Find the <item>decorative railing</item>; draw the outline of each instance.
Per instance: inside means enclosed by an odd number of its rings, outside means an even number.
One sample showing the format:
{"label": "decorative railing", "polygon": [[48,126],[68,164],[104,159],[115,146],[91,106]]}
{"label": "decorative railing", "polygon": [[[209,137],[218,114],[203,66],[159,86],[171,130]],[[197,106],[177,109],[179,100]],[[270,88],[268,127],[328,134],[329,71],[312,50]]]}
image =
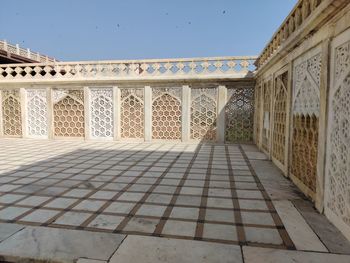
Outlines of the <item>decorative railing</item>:
{"label": "decorative railing", "polygon": [[0,41],[0,50],[3,50],[11,54],[13,54],[21,56],[35,61],[45,63],[49,62],[53,62],[57,61],[53,58],[34,52],[30,51],[30,49],[25,49],[18,46],[20,45],[16,44],[17,45],[10,44],[5,41]]}
{"label": "decorative railing", "polygon": [[204,58],[176,59],[144,60],[108,61],[78,62],[30,63],[32,64],[16,64],[0,65],[0,83],[14,80],[27,82],[36,81],[81,80],[107,80],[130,79],[151,79],[158,78],[163,79],[180,78],[236,78],[253,77],[253,73],[255,69],[254,63],[257,57],[226,57]]}
{"label": "decorative railing", "polygon": [[256,65],[259,68],[267,62],[272,55],[274,55],[279,49],[290,37],[293,33],[299,29],[310,16],[320,6],[322,2],[326,2],[328,0],[299,0],[299,1],[294,8],[281,25],[267,45],[263,50],[257,61]]}

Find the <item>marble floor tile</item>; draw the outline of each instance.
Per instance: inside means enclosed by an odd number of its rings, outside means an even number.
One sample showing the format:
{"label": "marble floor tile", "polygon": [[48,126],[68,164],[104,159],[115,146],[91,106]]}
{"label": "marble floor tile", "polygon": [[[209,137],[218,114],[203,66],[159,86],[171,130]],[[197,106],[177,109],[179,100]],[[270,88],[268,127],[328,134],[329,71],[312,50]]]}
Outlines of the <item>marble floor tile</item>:
{"label": "marble floor tile", "polygon": [[179,195],[176,200],[176,205],[182,205],[195,206],[199,207],[201,204],[201,197],[191,196],[187,196]]}
{"label": "marble floor tile", "polygon": [[44,196],[30,196],[17,203],[17,204],[21,205],[34,206],[38,206],[50,199],[50,197]]}
{"label": "marble floor tile", "polygon": [[64,209],[70,206],[74,203],[78,201],[78,199],[73,198],[69,198],[59,197],[54,199],[45,205],[45,207],[58,208]]}
{"label": "marble floor tile", "polygon": [[196,226],[197,224],[193,222],[177,221],[171,220],[167,220],[162,232],[162,234],[174,235],[181,236],[188,236],[193,237],[195,234]]}
{"label": "marble floor tile", "polygon": [[103,211],[107,212],[116,213],[127,214],[132,210],[135,205],[135,203],[131,203],[117,202],[113,202]]}
{"label": "marble floor tile", "polygon": [[233,241],[237,241],[238,239],[237,235],[236,226],[230,225],[225,225],[215,224],[205,223],[204,225],[203,234],[203,238],[214,239],[228,240]]}
{"label": "marble floor tile", "polygon": [[260,210],[268,210],[268,208],[265,201],[259,200],[244,200],[240,199],[239,202],[240,208],[243,209]]}
{"label": "marble floor tile", "polygon": [[104,201],[90,200],[84,200],[72,208],[72,210],[83,210],[92,211],[96,211],[104,205],[105,203]]}
{"label": "marble floor tile", "polygon": [[275,226],[275,223],[270,213],[266,212],[251,212],[241,211],[242,222],[245,224],[254,224],[258,225]]}
{"label": "marble floor tile", "polygon": [[82,224],[85,220],[91,216],[91,214],[90,213],[74,212],[67,212],[65,213],[53,222],[54,224],[67,225],[74,226],[78,226]]}
{"label": "marble floor tile", "polygon": [[213,209],[206,209],[206,213],[205,220],[222,222],[233,223],[235,222],[234,216],[234,212],[232,211],[223,210]]}
{"label": "marble floor tile", "polygon": [[81,198],[85,196],[90,193],[91,193],[91,190],[81,189],[72,189],[72,190],[64,194],[64,196],[74,197]]}
{"label": "marble floor tile", "polygon": [[6,194],[2,196],[0,196],[0,203],[7,204],[15,202],[26,197],[26,195],[10,194]]}
{"label": "marble floor tile", "polygon": [[300,249],[313,251],[328,252],[327,248],[324,245],[306,222],[302,216],[290,201],[284,200],[282,201],[274,201],[274,205],[277,211],[281,218],[284,225],[297,249]]}
{"label": "marble floor tile", "polygon": [[[170,263],[192,263],[196,262],[207,263],[243,263],[242,258],[241,251],[239,246],[220,244],[206,242],[185,240],[136,236],[128,236],[124,241],[119,248],[111,258],[109,263],[161,263],[165,262]],[[138,253],[134,253],[134,251],[138,251]]]}
{"label": "marble floor tile", "polygon": [[8,207],[1,210],[0,211],[0,219],[5,220],[12,220],[30,210],[29,208],[12,207]]}
{"label": "marble floor tile", "polygon": [[342,263],[346,263],[350,262],[350,255],[344,255],[325,253],[294,251],[283,250],[268,248],[262,248],[245,246],[243,249],[243,253],[245,262],[250,263],[262,263],[260,262],[269,263],[274,263],[278,262],[289,263],[327,263],[331,262]]}
{"label": "marble floor tile", "polygon": [[139,218],[133,217],[133,219],[132,217],[126,226],[125,226],[123,230],[126,231],[131,231],[147,233],[153,233],[156,227],[159,222],[159,220],[146,218]]}
{"label": "marble floor tile", "polygon": [[228,199],[220,198],[209,197],[207,200],[207,205],[208,207],[221,208],[226,208],[231,209],[233,208],[233,204],[232,199]]}
{"label": "marble floor tile", "polygon": [[126,192],[122,194],[118,199],[118,200],[129,201],[133,201],[137,202],[141,200],[143,198],[144,194],[145,193],[138,193]]}
{"label": "marble floor tile", "polygon": [[41,227],[27,227],[14,234],[1,243],[0,248],[0,253],[5,260],[7,257],[12,258],[30,258],[38,260],[46,260],[60,262],[73,262],[79,258],[91,258],[99,260],[108,260],[122,241],[124,237],[123,235],[104,233],[99,233],[84,231],[70,230]]}
{"label": "marble floor tile", "polygon": [[246,235],[246,239],[248,242],[252,242],[264,244],[270,244],[279,245],[283,244],[283,241],[280,236],[277,229],[260,228],[250,227],[244,227],[244,230]]}
{"label": "marble floor tile", "polygon": [[124,218],[125,217],[119,216],[117,216],[100,214],[87,226],[90,227],[102,229],[114,230],[120,224]]}
{"label": "marble floor tile", "polygon": [[170,216],[170,218],[189,219],[196,220],[198,220],[199,214],[199,208],[195,208],[179,207],[175,206],[172,210]]}
{"label": "marble floor tile", "polygon": [[48,210],[42,209],[38,209],[36,210],[35,210],[26,216],[20,219],[22,221],[39,223],[43,223],[47,221],[52,218],[60,212],[58,211]]}
{"label": "marble floor tile", "polygon": [[136,215],[150,216],[161,217],[162,217],[166,208],[166,206],[152,205],[143,204],[138,210],[136,213]]}
{"label": "marble floor tile", "polygon": [[25,226],[17,224],[0,223],[0,242],[4,240],[12,235],[17,232],[24,228]]}
{"label": "marble floor tile", "polygon": [[97,199],[100,199],[109,200],[115,196],[118,192],[114,191],[104,191],[103,190],[96,192],[96,193],[89,197],[90,198],[95,199],[93,198]]}
{"label": "marble floor tile", "polygon": [[169,204],[172,198],[172,196],[171,195],[159,194],[150,194],[148,198],[147,197],[146,202],[153,203]]}
{"label": "marble floor tile", "polygon": [[201,196],[203,191],[203,189],[202,188],[190,187],[186,187],[184,185],[181,189],[180,194],[183,195],[192,195]]}

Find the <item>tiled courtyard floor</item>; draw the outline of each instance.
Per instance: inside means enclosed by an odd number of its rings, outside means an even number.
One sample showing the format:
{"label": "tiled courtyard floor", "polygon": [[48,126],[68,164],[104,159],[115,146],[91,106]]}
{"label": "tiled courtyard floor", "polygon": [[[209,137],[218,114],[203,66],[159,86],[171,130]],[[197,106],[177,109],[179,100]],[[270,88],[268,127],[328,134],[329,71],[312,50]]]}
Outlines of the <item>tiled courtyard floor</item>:
{"label": "tiled courtyard floor", "polygon": [[[13,246],[28,248],[32,253],[23,255],[18,250],[18,256],[35,257],[27,237],[32,239],[33,233],[42,233],[34,239],[39,240],[47,235],[70,235],[69,243],[80,235],[95,235],[90,238],[91,246],[95,246],[91,240],[99,239],[97,247],[103,245],[104,238],[110,239],[114,235],[120,241],[108,242],[112,252],[116,250],[122,241],[121,249],[131,241],[130,248],[142,247],[147,243],[156,249],[158,240],[167,240],[162,245],[168,242],[175,242],[171,247],[187,240],[204,247],[208,245],[215,245],[218,252],[221,248],[241,256],[241,250],[235,251],[239,246],[260,247],[273,249],[306,250],[310,251],[343,253],[341,242],[346,250],[350,247],[340,234],[333,245],[327,246],[327,242],[332,243],[326,233],[323,241],[319,237],[324,231],[317,234],[306,222],[307,204],[287,180],[281,177],[276,180],[271,180],[270,176],[276,173],[276,168],[265,168],[271,163],[251,145],[195,144],[173,143],[131,143],[0,139],[0,218],[0,241],[2,232],[8,235],[0,245],[0,254],[8,254],[7,250]],[[136,262],[124,249],[119,256],[125,259],[117,262]],[[32,226],[17,232],[22,224]],[[10,235],[6,231],[12,227],[16,230]],[[241,262],[239,261],[217,261],[213,260],[206,262]],[[108,258],[92,257],[92,259],[107,260]],[[118,257],[119,248],[113,257]],[[173,262],[168,259],[158,262]],[[85,256],[78,253],[77,258]],[[331,235],[336,230],[331,228]],[[230,244],[232,249],[226,248]]]}

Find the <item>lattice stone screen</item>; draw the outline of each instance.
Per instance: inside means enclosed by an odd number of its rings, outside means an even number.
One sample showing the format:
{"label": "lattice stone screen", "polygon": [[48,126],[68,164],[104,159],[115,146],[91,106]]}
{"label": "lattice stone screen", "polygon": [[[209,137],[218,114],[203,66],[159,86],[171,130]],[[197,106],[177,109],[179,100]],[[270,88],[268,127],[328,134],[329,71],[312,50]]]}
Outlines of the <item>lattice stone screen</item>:
{"label": "lattice stone screen", "polygon": [[81,89],[73,90],[53,89],[53,98],[54,106],[53,104],[54,126],[54,132],[55,136],[62,137],[83,137],[85,133],[84,128],[84,91]]}
{"label": "lattice stone screen", "polygon": [[225,133],[226,141],[233,142],[252,142],[253,138],[254,114],[254,87],[236,87],[227,89],[228,101],[225,108],[225,120],[226,126]]}
{"label": "lattice stone screen", "polygon": [[293,102],[292,106],[293,122],[292,147],[292,158],[291,173],[296,177],[310,190],[315,194],[316,190],[317,162],[319,117],[320,107],[320,79],[321,57],[321,53],[315,54],[311,53],[311,57],[307,54],[295,62],[294,70],[293,93]]}
{"label": "lattice stone screen", "polygon": [[190,123],[191,139],[202,140],[216,140],[216,135],[217,103],[217,88],[195,88],[191,90],[191,119]]}
{"label": "lattice stone screen", "polygon": [[180,88],[153,88],[152,91],[152,139],[169,139],[173,140],[177,139],[181,139],[181,95],[182,93]]}
{"label": "lattice stone screen", "polygon": [[27,105],[27,130],[28,136],[37,137],[48,137],[48,118],[47,113],[48,115],[47,107],[48,109],[47,100],[47,96],[46,89],[26,89]]}
{"label": "lattice stone screen", "polygon": [[265,82],[264,81],[263,88],[263,117],[262,138],[262,147],[265,151],[269,152],[270,151],[269,147],[270,139],[270,129],[271,109],[271,105],[272,85],[272,81],[270,80]]}
{"label": "lattice stone screen", "polygon": [[333,222],[344,231],[349,238],[350,234],[350,144],[350,50],[350,30],[347,30],[333,41],[332,46],[331,67],[331,81],[329,97],[329,114],[328,118],[329,122],[328,130],[327,157],[325,195],[325,210]]}
{"label": "lattice stone screen", "polygon": [[3,134],[6,136],[21,136],[22,134],[22,128],[21,107],[19,90],[3,90],[2,93],[2,108],[3,130]]}
{"label": "lattice stone screen", "polygon": [[94,138],[113,138],[113,132],[114,128],[113,121],[114,116],[113,111],[113,88],[90,88],[90,108],[91,136]]}
{"label": "lattice stone screen", "polygon": [[143,88],[122,88],[121,91],[121,138],[138,138],[142,139],[144,136],[144,92]]}
{"label": "lattice stone screen", "polygon": [[310,116],[293,116],[293,120],[292,157],[292,165],[291,170],[292,174],[296,177],[310,190],[314,193],[316,192],[316,179],[318,138],[318,119],[315,115]]}
{"label": "lattice stone screen", "polygon": [[275,78],[275,85],[273,101],[273,131],[272,152],[272,156],[278,160],[283,165],[285,161],[285,154],[286,132],[286,127],[287,105],[287,95],[288,71]]}
{"label": "lattice stone screen", "polygon": [[[191,140],[239,142],[251,142],[253,138],[254,104],[254,88],[245,84],[237,87],[233,85],[228,86],[211,84],[204,88],[191,88],[187,85],[182,87],[163,87],[165,86],[146,88],[141,86],[131,87],[127,85],[120,87],[96,87],[92,86],[78,87],[52,87],[42,88],[42,86],[11,90],[1,90],[0,107],[2,135],[7,136],[22,136],[22,128],[24,137],[41,137],[45,138],[64,137],[72,137],[90,139],[141,139],[181,140],[186,141]],[[218,104],[223,110],[218,121]]]}

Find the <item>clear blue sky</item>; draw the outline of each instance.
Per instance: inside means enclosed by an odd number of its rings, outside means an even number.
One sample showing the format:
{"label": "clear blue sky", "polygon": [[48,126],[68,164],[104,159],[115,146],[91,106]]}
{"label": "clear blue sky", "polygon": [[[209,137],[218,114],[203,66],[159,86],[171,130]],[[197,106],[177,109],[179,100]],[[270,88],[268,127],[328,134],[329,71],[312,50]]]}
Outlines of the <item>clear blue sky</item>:
{"label": "clear blue sky", "polygon": [[64,61],[71,60],[137,59],[148,58],[157,58],[213,56],[258,55],[276,30],[298,0],[146,0],[58,0],[54,1],[46,0],[12,0],[1,2],[0,15],[0,39],[5,39],[12,43],[16,43]]}

